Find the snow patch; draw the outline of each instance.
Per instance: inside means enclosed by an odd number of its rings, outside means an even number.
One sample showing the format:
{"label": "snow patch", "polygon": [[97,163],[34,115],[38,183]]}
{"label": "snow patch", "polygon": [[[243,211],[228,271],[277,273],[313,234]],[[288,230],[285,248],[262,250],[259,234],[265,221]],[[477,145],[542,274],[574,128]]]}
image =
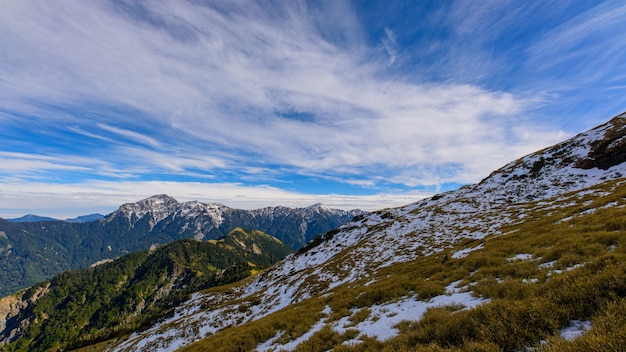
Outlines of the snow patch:
{"label": "snow patch", "polygon": [[573,340],[583,335],[583,334],[591,329],[591,321],[587,321],[573,320],[569,326],[565,328],[560,331],[560,336],[565,339],[569,341]]}
{"label": "snow patch", "polygon": [[543,268],[549,268],[553,267],[556,263],[557,261],[555,260],[553,261],[552,261],[540,264],[538,267]]}
{"label": "snow patch", "polygon": [[517,261],[529,260],[533,259],[533,255],[531,254],[517,254],[514,256],[506,259],[510,262]]}
{"label": "snow patch", "polygon": [[476,250],[483,249],[483,244],[481,244],[475,247],[469,248],[468,248],[457,251],[456,252],[452,254],[451,258],[456,259],[464,258],[465,257],[471,252]]}
{"label": "snow patch", "polygon": [[389,339],[397,335],[399,331],[396,326],[403,321],[419,321],[429,308],[434,308],[454,305],[458,305],[464,307],[461,309],[469,309],[479,305],[491,301],[487,299],[473,297],[471,292],[460,292],[467,287],[456,287],[460,281],[456,281],[446,287],[446,295],[437,296],[427,301],[418,300],[415,296],[406,298],[395,302],[368,307],[371,313],[369,317],[363,321],[355,325],[350,321],[350,317],[343,317],[338,321],[333,323],[333,330],[342,334],[349,329],[357,329],[361,333],[354,339],[346,343],[353,344],[358,343],[359,339],[365,336],[374,337],[382,341]]}
{"label": "snow patch", "polygon": [[279,351],[292,351],[301,343],[308,340],[313,334],[320,330],[325,326],[324,319],[322,319],[317,323],[307,332],[301,336],[296,339],[289,342],[285,344],[281,344],[277,342],[282,336],[284,332],[280,332],[273,338],[257,346],[256,351],[262,352]]}

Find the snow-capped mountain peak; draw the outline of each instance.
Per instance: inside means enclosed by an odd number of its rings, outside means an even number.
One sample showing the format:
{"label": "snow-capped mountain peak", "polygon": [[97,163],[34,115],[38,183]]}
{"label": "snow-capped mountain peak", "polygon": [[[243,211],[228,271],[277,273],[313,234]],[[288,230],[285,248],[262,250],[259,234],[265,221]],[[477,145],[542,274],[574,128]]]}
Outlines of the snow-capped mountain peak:
{"label": "snow-capped mountain peak", "polygon": [[286,244],[294,248],[299,248],[312,238],[317,235],[342,224],[363,212],[359,210],[346,211],[337,209],[332,209],[319,204],[303,208],[291,208],[279,206],[253,210],[234,209],[219,203],[208,203],[196,201],[179,202],[175,199],[162,193],[134,203],[125,204],[102,220],[107,223],[119,218],[128,224],[129,228],[134,228],[139,221],[147,222],[149,232],[155,231],[159,233],[177,231],[175,238],[193,237],[199,240],[220,238],[235,227],[243,227],[249,229],[259,229],[280,239]]}
{"label": "snow-capped mountain peak", "polygon": [[127,203],[121,206],[118,210],[106,217],[106,219],[110,219],[116,216],[122,215],[131,221],[133,219],[137,220],[142,218],[147,214],[151,214],[154,223],[158,223],[174,211],[179,204],[177,200],[165,194],[160,194],[139,201],[134,203]]}

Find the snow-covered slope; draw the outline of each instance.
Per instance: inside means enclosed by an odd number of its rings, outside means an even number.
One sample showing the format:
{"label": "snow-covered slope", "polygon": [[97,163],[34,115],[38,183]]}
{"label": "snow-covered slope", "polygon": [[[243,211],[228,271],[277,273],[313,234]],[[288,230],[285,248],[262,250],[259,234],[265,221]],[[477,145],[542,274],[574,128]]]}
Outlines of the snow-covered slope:
{"label": "snow-covered slope", "polygon": [[[110,346],[114,350],[169,350],[192,343],[227,327],[238,325],[263,317],[311,297],[328,294],[340,285],[369,278],[374,281],[378,271],[395,263],[409,261],[419,257],[443,251],[462,241],[500,234],[507,225],[522,221],[530,212],[552,209],[577,202],[588,187],[612,180],[620,179],[626,175],[626,114],[617,117],[605,124],[557,145],[519,159],[494,172],[480,183],[442,194],[399,208],[387,209],[357,217],[352,221],[312,241],[305,247],[274,267],[226,293],[196,293],[177,309],[175,315],[142,332],[135,333],[117,346]],[[247,300],[255,300],[255,304],[245,309],[236,309]],[[453,254],[456,258],[480,247],[471,247]],[[410,299],[402,304],[406,307],[417,307]],[[458,293],[456,286],[450,286],[450,297]],[[469,297],[459,297],[467,302]]]}
{"label": "snow-covered slope", "polygon": [[626,159],[626,114],[622,114],[604,124],[561,143],[532,154],[512,162],[495,172],[475,186],[467,195],[488,197],[493,201],[522,202],[546,198],[566,192],[581,189],[600,182],[610,179],[620,178],[625,176],[623,163]]}
{"label": "snow-covered slope", "polygon": [[178,201],[168,195],[162,194],[160,195],[156,195],[134,203],[127,203],[122,205],[114,212],[108,215],[104,218],[104,222],[108,222],[117,217],[122,216],[128,219],[131,224],[133,224],[148,214],[150,217],[151,230],[155,224],[163,220],[171,213],[176,211],[179,205]]}

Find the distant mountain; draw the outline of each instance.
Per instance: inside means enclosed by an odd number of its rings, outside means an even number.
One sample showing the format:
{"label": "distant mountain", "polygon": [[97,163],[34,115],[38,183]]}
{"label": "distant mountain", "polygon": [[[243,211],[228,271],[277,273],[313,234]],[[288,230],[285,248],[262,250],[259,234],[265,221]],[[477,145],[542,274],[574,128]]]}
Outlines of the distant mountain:
{"label": "distant mountain", "polygon": [[120,208],[103,219],[104,223],[119,222],[128,224],[129,228],[139,227],[146,231],[150,232],[153,238],[170,237],[205,239],[219,238],[234,228],[238,227],[261,230],[276,237],[294,249],[300,248],[315,236],[334,228],[365,212],[358,210],[348,211],[333,209],[317,204],[305,208],[269,207],[250,211],[231,208],[218,203],[205,203],[194,201],[180,203],[175,199],[165,194],[161,194],[133,203],[124,204]]}
{"label": "distant mountain", "polygon": [[228,287],[197,293],[180,302],[173,315],[126,336],[84,349],[84,351],[253,351],[483,351],[626,351],[626,239],[626,113],[600,126],[553,146],[521,158],[492,173],[478,184],[470,185],[401,207],[364,214],[343,225],[316,238],[278,264],[252,278]]}
{"label": "distant mountain", "polygon": [[45,217],[32,214],[28,214],[19,218],[7,219],[7,221],[14,222],[32,222],[51,221],[58,221],[60,220],[49,217]]}
{"label": "distant mountain", "polygon": [[31,222],[54,221],[63,221],[73,223],[82,223],[100,220],[100,219],[104,218],[104,215],[98,214],[91,214],[87,215],[79,216],[75,218],[70,218],[63,220],[61,220],[49,217],[45,217],[32,214],[28,214],[19,218],[7,219],[7,221],[12,222]]}
{"label": "distant mountain", "polygon": [[52,280],[43,282],[19,293],[0,300],[0,344],[10,351],[43,351],[72,349],[81,345],[118,335],[126,331],[132,330],[171,311],[177,300],[192,292],[237,281],[282,259],[291,252],[290,248],[275,238],[258,231],[247,231],[236,229],[221,239],[204,242],[193,240],[181,240],[146,251],[129,254],[110,262],[80,271],[70,271],[55,276]]}
{"label": "distant mountain", "polygon": [[191,238],[202,240],[219,239],[238,227],[248,230],[260,230],[277,238],[294,249],[299,248],[315,236],[337,227],[364,212],[335,210],[319,205],[302,208],[273,207],[250,211],[230,208],[220,204],[202,203],[197,201],[180,203],[167,195],[158,195],[137,202],[122,205],[119,209],[100,220],[81,223],[57,221],[31,222],[10,222],[0,219],[0,297],[50,278],[59,272],[85,268],[94,263],[106,259],[113,259],[134,251],[145,250],[154,245],[170,243],[177,240]]}
{"label": "distant mountain", "polygon": [[101,214],[92,214],[79,216],[75,218],[69,218],[64,220],[65,222],[76,223],[82,223],[100,220],[104,218],[105,216]]}

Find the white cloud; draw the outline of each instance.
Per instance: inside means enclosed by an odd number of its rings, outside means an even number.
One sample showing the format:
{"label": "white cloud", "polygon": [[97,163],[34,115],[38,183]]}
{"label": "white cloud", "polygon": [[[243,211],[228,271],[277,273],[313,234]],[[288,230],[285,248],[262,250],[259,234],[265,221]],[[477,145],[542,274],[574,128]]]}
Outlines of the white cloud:
{"label": "white cloud", "polygon": [[623,48],[626,43],[626,38],[618,35],[610,35],[622,28],[626,21],[626,5],[616,6],[612,3],[597,6],[567,21],[551,31],[542,39],[529,48],[530,62],[536,65],[539,70],[545,70],[584,58],[581,63],[580,67],[587,67],[590,72],[606,72],[596,64],[602,63],[605,67],[613,69],[616,62],[608,63],[623,57]]}
{"label": "white cloud", "polygon": [[92,162],[87,158],[82,158],[78,157],[66,158],[54,157],[43,155],[9,152],[4,152],[0,151],[0,163],[2,167],[0,174],[15,173],[13,174],[24,173],[32,173],[44,170],[57,170],[80,171],[88,170],[88,165]]}
{"label": "white cloud", "polygon": [[385,28],[385,32],[386,36],[382,41],[383,46],[389,57],[389,65],[393,65],[395,63],[397,55],[396,41],[397,39],[395,34],[390,28]]}
{"label": "white cloud", "polygon": [[160,143],[153,138],[140,133],[110,126],[103,123],[98,123],[97,126],[102,129],[106,131],[110,132],[125,138],[128,138],[142,144],[148,145],[154,147],[160,147]]}
{"label": "white cloud", "polygon": [[[26,165],[13,160],[12,169],[92,168],[95,174],[129,179],[142,173],[175,172],[195,177],[221,167],[230,172],[248,172],[240,178],[276,176],[275,164],[304,175],[317,175],[373,188],[380,179],[411,186],[475,182],[506,162],[560,140],[562,133],[544,126],[541,133],[531,121],[518,120],[534,99],[466,84],[420,82],[409,72],[402,77],[387,75],[388,66],[371,57],[378,48],[368,48],[360,38],[361,29],[351,10],[333,1],[332,17],[326,18],[324,9],[313,9],[297,1],[284,2],[271,10],[249,1],[223,3],[219,9],[188,2],[147,1],[125,7],[107,2],[66,0],[53,3],[5,2],[0,13],[0,45],[3,49],[0,71],[1,106],[39,122],[93,139],[101,148],[91,152],[101,160],[67,163],[62,154]],[[180,184],[124,183],[137,198],[179,189]],[[96,183],[85,182],[64,190],[74,194],[89,194],[88,186],[117,206],[121,198],[102,191]],[[314,201],[318,199],[273,189],[267,195],[254,188],[251,193],[287,202],[300,197]],[[396,33],[387,27],[384,43],[391,64],[396,60]],[[373,204],[377,199],[329,196],[332,202]],[[118,108],[129,113],[110,113],[98,107]],[[34,197],[27,184],[16,184],[22,191]],[[219,192],[213,185],[197,186],[208,187],[205,194]],[[148,187],[143,191],[131,191],[136,187]],[[48,106],[61,108],[51,113]],[[46,193],[44,185],[36,190]]]}

